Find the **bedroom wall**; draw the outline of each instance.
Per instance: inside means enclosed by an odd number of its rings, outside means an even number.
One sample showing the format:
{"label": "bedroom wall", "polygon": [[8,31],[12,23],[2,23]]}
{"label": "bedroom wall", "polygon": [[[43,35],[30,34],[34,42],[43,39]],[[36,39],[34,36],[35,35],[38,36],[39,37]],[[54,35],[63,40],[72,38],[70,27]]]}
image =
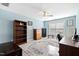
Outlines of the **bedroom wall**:
{"label": "bedroom wall", "polygon": [[79,36],[79,11],[76,16],[76,23],[77,33]]}
{"label": "bedroom wall", "polygon": [[[3,8],[0,7],[0,43],[8,42],[13,41],[13,22],[15,19],[20,20],[27,21],[25,22],[29,21],[29,20],[33,22],[33,26],[29,27],[30,26],[26,26],[28,27],[27,32],[27,39],[29,40],[33,40],[33,31],[32,33],[33,28],[42,28],[43,26],[43,22],[40,20],[31,18],[27,16],[24,16],[18,13],[7,10],[9,9]],[[40,24],[40,25],[39,26],[39,24]]]}
{"label": "bedroom wall", "polygon": [[65,23],[65,40],[67,43],[71,43],[72,45],[73,40],[74,39],[72,39],[75,33],[76,23],[76,16],[71,16],[73,17],[68,17],[66,22]]}

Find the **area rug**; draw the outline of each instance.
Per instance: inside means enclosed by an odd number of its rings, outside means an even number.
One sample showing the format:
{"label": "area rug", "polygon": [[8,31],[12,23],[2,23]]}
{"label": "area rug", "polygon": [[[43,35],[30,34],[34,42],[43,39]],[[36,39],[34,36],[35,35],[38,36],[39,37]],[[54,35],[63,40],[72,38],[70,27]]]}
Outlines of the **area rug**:
{"label": "area rug", "polygon": [[28,43],[20,45],[21,49],[22,47],[23,52],[23,56],[58,56],[59,55],[58,50],[59,52],[59,46],[58,42],[54,41],[55,40],[45,39],[41,39],[41,40],[30,42],[32,43]]}

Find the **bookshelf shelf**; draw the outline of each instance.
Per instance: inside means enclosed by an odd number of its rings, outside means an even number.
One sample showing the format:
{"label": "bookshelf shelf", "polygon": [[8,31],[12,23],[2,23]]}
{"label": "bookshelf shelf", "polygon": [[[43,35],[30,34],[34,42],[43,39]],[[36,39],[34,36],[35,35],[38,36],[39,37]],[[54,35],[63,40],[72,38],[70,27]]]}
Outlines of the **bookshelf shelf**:
{"label": "bookshelf shelf", "polygon": [[26,43],[27,41],[27,23],[23,21],[15,20],[14,19],[13,28],[13,39],[14,43],[18,45],[22,43]]}

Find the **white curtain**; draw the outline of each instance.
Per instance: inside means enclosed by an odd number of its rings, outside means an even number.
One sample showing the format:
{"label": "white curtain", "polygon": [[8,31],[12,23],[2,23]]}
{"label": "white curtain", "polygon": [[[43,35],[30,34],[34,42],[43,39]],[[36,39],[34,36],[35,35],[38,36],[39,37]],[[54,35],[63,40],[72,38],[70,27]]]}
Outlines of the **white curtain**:
{"label": "white curtain", "polygon": [[62,37],[64,34],[64,22],[50,22],[49,24],[48,35],[54,35],[55,38],[57,34],[60,33],[61,33]]}

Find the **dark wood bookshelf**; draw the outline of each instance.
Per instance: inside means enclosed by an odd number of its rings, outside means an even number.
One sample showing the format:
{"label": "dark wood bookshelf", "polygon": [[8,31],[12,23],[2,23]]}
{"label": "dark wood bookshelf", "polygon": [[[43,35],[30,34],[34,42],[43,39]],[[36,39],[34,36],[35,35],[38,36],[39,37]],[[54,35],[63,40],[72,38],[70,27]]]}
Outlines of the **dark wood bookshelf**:
{"label": "dark wood bookshelf", "polygon": [[14,44],[20,45],[18,44],[26,43],[27,41],[27,23],[23,21],[15,20],[14,19],[13,28],[13,40]]}

